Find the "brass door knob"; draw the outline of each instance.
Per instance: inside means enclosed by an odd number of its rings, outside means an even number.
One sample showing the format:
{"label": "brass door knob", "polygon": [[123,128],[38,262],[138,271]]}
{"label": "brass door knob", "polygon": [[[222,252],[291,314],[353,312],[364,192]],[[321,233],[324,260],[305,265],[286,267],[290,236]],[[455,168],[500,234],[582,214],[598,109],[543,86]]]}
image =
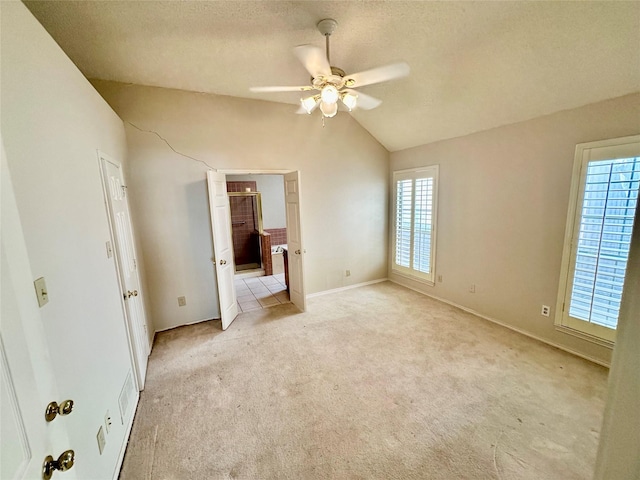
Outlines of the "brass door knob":
{"label": "brass door knob", "polygon": [[132,291],[128,290],[126,296],[127,294],[127,298],[129,298],[133,296],[138,296],[138,291],[136,290]]}
{"label": "brass door knob", "polygon": [[300,249],[296,249],[294,253],[297,255],[300,255],[301,252]]}
{"label": "brass door knob", "polygon": [[54,460],[52,456],[48,455],[45,459],[43,465],[43,471],[42,478],[45,480],[50,480],[55,470],[61,471],[63,472],[73,467],[75,458],[75,452],[72,450],[67,450],[60,455],[57,460]]}
{"label": "brass door knob", "polygon": [[220,261],[220,265],[226,265],[227,262],[225,261],[227,260],[221,259]]}
{"label": "brass door knob", "polygon": [[73,400],[65,400],[59,405],[54,401],[48,404],[45,413],[45,418],[48,423],[55,419],[57,415],[64,416],[69,414],[72,412],[74,404]]}

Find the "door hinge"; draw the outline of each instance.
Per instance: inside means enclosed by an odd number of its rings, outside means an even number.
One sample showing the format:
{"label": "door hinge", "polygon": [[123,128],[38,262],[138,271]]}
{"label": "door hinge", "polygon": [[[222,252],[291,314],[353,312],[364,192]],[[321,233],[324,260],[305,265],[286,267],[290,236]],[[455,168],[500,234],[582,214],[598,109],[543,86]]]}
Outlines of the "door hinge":
{"label": "door hinge", "polygon": [[137,263],[135,257],[133,260],[133,265],[134,269],[137,269]]}
{"label": "door hinge", "polygon": [[562,312],[566,311],[565,310],[565,302],[563,302],[562,308]]}

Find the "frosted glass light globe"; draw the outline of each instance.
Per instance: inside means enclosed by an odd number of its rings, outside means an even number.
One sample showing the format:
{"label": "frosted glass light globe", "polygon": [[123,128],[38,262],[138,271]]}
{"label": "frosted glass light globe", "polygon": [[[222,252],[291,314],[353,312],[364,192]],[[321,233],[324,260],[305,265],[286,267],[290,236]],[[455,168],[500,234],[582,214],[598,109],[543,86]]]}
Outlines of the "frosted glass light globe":
{"label": "frosted glass light globe", "polygon": [[321,102],[320,107],[320,108],[322,112],[325,117],[330,118],[334,117],[337,113],[338,109],[338,107],[337,103],[329,103]]}
{"label": "frosted glass light globe", "polygon": [[332,85],[326,85],[321,92],[321,98],[323,102],[329,104],[333,104],[337,103],[339,96],[338,90]]}

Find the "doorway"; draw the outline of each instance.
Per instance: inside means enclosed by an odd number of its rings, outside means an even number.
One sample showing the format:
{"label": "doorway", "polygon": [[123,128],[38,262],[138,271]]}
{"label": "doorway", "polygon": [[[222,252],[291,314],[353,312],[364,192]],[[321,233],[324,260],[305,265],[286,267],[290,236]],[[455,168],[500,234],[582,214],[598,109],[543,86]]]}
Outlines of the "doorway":
{"label": "doorway", "polygon": [[[269,229],[268,225],[263,225],[264,232],[270,234],[263,237],[274,238],[273,253],[281,257],[284,264],[284,284],[287,289],[290,301],[302,311],[306,311],[306,300],[304,284],[304,250],[302,240],[300,194],[300,172],[287,170],[222,170],[207,172],[212,232],[214,244],[214,263],[218,280],[218,296],[220,300],[223,330],[229,326],[241,308],[238,302],[237,287],[242,290],[243,285],[239,285],[237,280],[258,275],[263,285],[259,286],[254,280],[249,281],[260,288],[265,286],[268,292],[270,287],[262,280],[268,281],[265,268],[265,274],[248,271],[235,272],[235,267],[228,269],[232,275],[221,275],[218,269],[232,266],[227,264],[227,259],[219,252],[217,244],[233,246],[231,235],[231,216],[227,182],[240,181],[239,176],[252,176],[262,179],[269,177],[277,177],[280,182],[278,189],[280,198],[284,198],[284,211],[277,212],[281,217],[281,228]],[[263,266],[268,266],[273,274],[273,257],[263,253],[261,258]],[[263,212],[263,220],[266,224],[270,209],[265,208]],[[271,246],[267,248],[261,244],[261,252],[271,252]],[[262,202],[265,203],[265,191],[261,191]],[[227,207],[221,208],[224,202]]]}
{"label": "doorway", "polygon": [[261,237],[264,233],[262,223],[262,209],[261,194],[255,191],[237,192],[229,190],[230,184],[236,183],[227,181],[227,186],[230,206],[235,268],[235,274],[252,270],[263,270],[263,265],[261,247]]}
{"label": "doorway", "polygon": [[239,311],[244,312],[289,302],[288,277],[285,272],[287,218],[286,217],[284,179],[282,174],[252,174],[248,175],[227,175],[226,182],[230,205],[232,233],[235,264],[235,283]]}

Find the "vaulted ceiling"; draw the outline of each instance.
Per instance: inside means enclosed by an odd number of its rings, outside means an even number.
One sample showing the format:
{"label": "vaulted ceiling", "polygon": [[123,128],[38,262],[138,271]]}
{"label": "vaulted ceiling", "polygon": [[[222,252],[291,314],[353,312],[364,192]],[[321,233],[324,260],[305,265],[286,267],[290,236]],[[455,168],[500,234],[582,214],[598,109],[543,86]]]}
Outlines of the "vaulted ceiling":
{"label": "vaulted ceiling", "polygon": [[250,93],[249,86],[307,84],[310,76],[291,52],[294,46],[311,43],[324,47],[324,39],[315,27],[320,18],[335,18],[340,25],[331,38],[331,64],[351,73],[399,61],[405,61],[412,67],[410,76],[396,81],[363,87],[361,91],[384,101],[378,109],[352,112],[353,117],[389,150],[394,151],[512,123],[622,95],[640,91],[640,2],[551,2],[304,1],[263,1],[26,1],[27,6],[88,78],[92,78],[289,103],[293,116],[300,98],[300,93]]}

